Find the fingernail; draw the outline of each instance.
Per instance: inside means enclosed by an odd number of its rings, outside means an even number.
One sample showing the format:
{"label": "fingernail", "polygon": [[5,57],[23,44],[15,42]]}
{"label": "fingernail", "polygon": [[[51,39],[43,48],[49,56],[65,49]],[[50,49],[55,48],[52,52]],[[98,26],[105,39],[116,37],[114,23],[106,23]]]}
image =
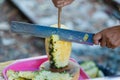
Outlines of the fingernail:
{"label": "fingernail", "polygon": [[57,5],[58,8],[59,6],[59,8],[64,6],[62,5]]}

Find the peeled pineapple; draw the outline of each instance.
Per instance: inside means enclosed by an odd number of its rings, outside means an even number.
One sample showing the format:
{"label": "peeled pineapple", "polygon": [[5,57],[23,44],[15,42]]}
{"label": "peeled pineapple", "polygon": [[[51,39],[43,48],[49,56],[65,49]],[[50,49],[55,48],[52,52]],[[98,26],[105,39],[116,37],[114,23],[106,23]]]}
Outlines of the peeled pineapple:
{"label": "peeled pineapple", "polygon": [[[63,68],[67,66],[69,61],[71,50],[71,45],[72,47],[71,42],[63,41],[59,40],[59,36],[57,35],[51,35],[51,37],[47,38],[46,37],[45,44],[46,48],[46,52],[48,56],[48,58],[50,62],[51,68]],[[64,25],[61,25],[61,28],[67,29],[66,28]],[[53,25],[50,26],[54,27],[57,27],[57,24]]]}

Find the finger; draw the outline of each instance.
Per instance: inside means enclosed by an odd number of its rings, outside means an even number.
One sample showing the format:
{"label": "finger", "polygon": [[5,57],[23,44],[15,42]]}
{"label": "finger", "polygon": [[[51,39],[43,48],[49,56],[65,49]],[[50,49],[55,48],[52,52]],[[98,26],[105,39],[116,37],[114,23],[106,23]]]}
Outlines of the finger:
{"label": "finger", "polygon": [[64,1],[64,6],[68,5],[72,3],[72,1],[66,1],[65,3]]}
{"label": "finger", "polygon": [[101,47],[105,47],[106,45],[106,38],[104,36],[101,40],[101,44],[100,42]]}
{"label": "finger", "polygon": [[120,39],[111,43],[112,47],[111,48],[113,49],[120,46]]}
{"label": "finger", "polygon": [[[113,40],[114,42],[113,37],[113,36],[110,37],[106,37],[106,47],[114,49],[114,47],[112,43],[114,43]],[[112,37],[112,39],[110,38]]]}
{"label": "finger", "polygon": [[58,5],[55,7],[60,8],[65,6],[62,4]]}
{"label": "finger", "polygon": [[74,0],[68,0],[64,1],[66,0],[62,0],[57,3],[59,4],[58,7],[63,7],[72,3]]}
{"label": "finger", "polygon": [[64,0],[57,0],[58,5],[59,4],[64,2]]}
{"label": "finger", "polygon": [[98,45],[99,44],[101,39],[102,39],[102,34],[100,33],[96,33],[98,34],[95,34],[93,38],[94,42],[94,44]]}
{"label": "finger", "polygon": [[68,2],[64,2],[64,6],[68,5],[70,3]]}
{"label": "finger", "polygon": [[113,35],[115,36],[112,36],[108,39],[109,41],[110,48],[114,49],[114,48],[118,47],[119,43],[120,40],[119,40],[117,35]]}
{"label": "finger", "polygon": [[118,47],[120,47],[120,40],[119,38]]}
{"label": "finger", "polygon": [[64,0],[57,0],[59,1],[53,0],[53,2],[55,6],[55,7],[59,8],[64,6]]}
{"label": "finger", "polygon": [[114,48],[110,42],[109,40],[107,41],[106,42],[106,46],[109,48]]}
{"label": "finger", "polygon": [[57,2],[58,5],[63,5],[64,4],[64,0],[60,0],[58,1]]}

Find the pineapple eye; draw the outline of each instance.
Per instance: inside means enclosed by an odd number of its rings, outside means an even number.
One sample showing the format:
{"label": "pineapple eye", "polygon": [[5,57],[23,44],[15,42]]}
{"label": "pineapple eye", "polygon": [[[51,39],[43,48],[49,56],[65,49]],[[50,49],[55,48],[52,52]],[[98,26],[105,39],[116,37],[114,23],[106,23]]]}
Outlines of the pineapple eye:
{"label": "pineapple eye", "polygon": [[57,51],[57,49],[54,50]]}
{"label": "pineapple eye", "polygon": [[52,48],[52,44],[50,44],[49,46],[50,50]]}
{"label": "pineapple eye", "polygon": [[56,42],[57,41],[54,41],[54,45]]}

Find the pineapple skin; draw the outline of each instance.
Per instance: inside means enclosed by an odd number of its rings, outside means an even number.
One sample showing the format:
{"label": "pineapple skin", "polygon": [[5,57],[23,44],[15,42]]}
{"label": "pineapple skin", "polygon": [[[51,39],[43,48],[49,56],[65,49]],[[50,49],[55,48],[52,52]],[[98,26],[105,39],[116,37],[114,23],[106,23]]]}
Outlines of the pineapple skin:
{"label": "pineapple skin", "polygon": [[[71,52],[71,48],[72,44],[71,42],[63,41],[59,40],[59,36],[57,35],[53,35],[50,37],[45,39],[46,52],[48,56],[48,60],[49,58],[51,68],[63,68],[67,66],[68,65]],[[64,25],[61,25],[61,28],[67,29],[66,28]],[[56,27],[58,25],[56,24],[54,25],[52,25],[52,27]],[[50,51],[51,49],[49,48],[52,48],[52,51]]]}

